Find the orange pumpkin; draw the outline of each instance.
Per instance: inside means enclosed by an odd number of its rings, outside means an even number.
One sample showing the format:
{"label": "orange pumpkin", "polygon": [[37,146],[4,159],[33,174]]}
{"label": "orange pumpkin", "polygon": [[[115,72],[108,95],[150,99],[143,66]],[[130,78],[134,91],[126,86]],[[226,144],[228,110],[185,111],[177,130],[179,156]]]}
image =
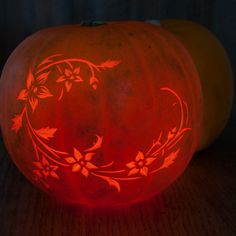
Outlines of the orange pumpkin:
{"label": "orange pumpkin", "polygon": [[77,25],[70,25],[51,28],[40,31],[26,39],[17,47],[8,60],[4,68],[1,79],[0,104],[2,109],[0,121],[4,140],[12,159],[25,176],[37,186],[57,199],[74,204],[86,204],[96,206],[129,204],[149,198],[160,192],[174,181],[184,170],[196,149],[199,141],[202,116],[202,95],[200,81],[197,70],[191,57],[186,49],[174,35],[161,27],[141,22],[113,22],[95,27],[89,27]]}
{"label": "orange pumpkin", "polygon": [[201,136],[197,150],[202,150],[208,146],[219,136],[226,124],[229,118],[232,106],[233,96],[233,74],[228,57],[223,47],[217,38],[205,28],[200,25],[190,21],[180,20],[173,20],[170,19],[161,21],[161,26],[174,34],[184,45],[192,57],[198,71],[200,77],[203,94],[203,121],[201,131]]}

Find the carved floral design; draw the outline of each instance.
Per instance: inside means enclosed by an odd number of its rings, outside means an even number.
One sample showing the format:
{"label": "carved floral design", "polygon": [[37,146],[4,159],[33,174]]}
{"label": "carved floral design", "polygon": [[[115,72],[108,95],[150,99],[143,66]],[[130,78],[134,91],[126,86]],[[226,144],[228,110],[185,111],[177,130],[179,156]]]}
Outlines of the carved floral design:
{"label": "carved floral design", "polygon": [[43,73],[40,75],[35,79],[33,74],[32,73],[31,69],[30,69],[27,76],[26,84],[26,88],[22,89],[19,94],[17,98],[19,100],[21,100],[28,101],[33,111],[35,110],[38,104],[38,99],[44,99],[53,96],[50,92],[46,86],[44,86],[45,83],[47,79],[49,72]]}
{"label": "carved floral design", "polygon": [[[66,91],[69,92],[72,86],[72,83],[75,82],[83,82],[83,80],[80,76],[79,73],[80,75],[80,67],[76,67],[78,68],[70,69],[65,69],[64,73],[62,74],[61,75],[56,81],[57,82],[64,82],[65,84]],[[60,71],[61,73],[61,70]]]}
{"label": "carved floral design", "polygon": [[43,156],[41,161],[33,162],[34,166],[38,169],[34,169],[33,172],[40,178],[46,178],[50,176],[51,177],[57,179],[59,179],[59,177],[55,171],[58,169],[58,166],[53,165],[49,164],[48,160]]}
{"label": "carved floral design", "polygon": [[[73,89],[72,85],[88,82],[92,90],[96,90],[100,82],[95,73],[101,73],[101,70],[110,69],[119,65],[120,61],[114,60],[107,60],[97,65],[87,60],[78,58],[69,58],[63,59],[61,54],[55,54],[48,57],[41,62],[34,68],[30,68],[26,80],[26,85],[20,92],[16,100],[24,101],[23,110],[12,119],[13,124],[11,128],[14,132],[18,133],[23,123],[31,141],[34,149],[34,159],[32,162],[32,167],[34,176],[34,180],[39,182],[47,188],[50,188],[50,181],[59,181],[61,178],[59,170],[64,168],[68,168],[74,173],[86,178],[93,176],[106,181],[109,186],[114,187],[119,193],[121,190],[121,181],[135,181],[156,173],[174,164],[180,150],[176,145],[183,137],[186,132],[192,129],[187,126],[188,122],[188,107],[186,102],[182,100],[176,92],[169,88],[161,88],[161,91],[168,93],[177,100],[173,105],[178,106],[180,113],[180,118],[179,123],[168,132],[161,131],[158,139],[153,141],[147,151],[138,150],[137,155],[124,165],[122,169],[114,169],[115,160],[104,165],[95,165],[93,161],[94,156],[99,152],[102,146],[103,136],[95,134],[96,140],[91,146],[84,150],[80,150],[74,147],[71,153],[54,148],[50,146],[50,141],[56,134],[57,128],[43,127],[39,129],[35,129],[32,125],[28,114],[30,109],[33,113],[39,104],[41,99],[47,99],[55,95],[50,92],[46,85],[52,71],[52,69],[58,69],[60,75],[55,82],[61,87],[61,91],[58,97],[58,101],[62,99],[64,95],[64,89],[68,93]],[[90,73],[89,79],[82,78],[81,71],[83,66],[88,66]],[[156,165],[155,162],[161,158],[162,164]]]}
{"label": "carved floral design", "polygon": [[128,174],[128,176],[133,175],[140,174],[144,176],[147,176],[148,174],[148,167],[151,163],[155,161],[157,159],[154,157],[145,157],[143,153],[144,152],[139,151],[135,159],[135,161],[130,162],[126,164],[127,167],[131,169]]}
{"label": "carved floral design", "polygon": [[89,169],[90,170],[98,169],[98,167],[93,164],[92,164],[91,160],[95,153],[87,153],[83,156],[80,151],[75,148],[74,149],[74,157],[67,157],[66,160],[68,163],[73,164],[72,167],[72,172],[76,172],[80,171],[85,177],[88,177],[89,173]]}

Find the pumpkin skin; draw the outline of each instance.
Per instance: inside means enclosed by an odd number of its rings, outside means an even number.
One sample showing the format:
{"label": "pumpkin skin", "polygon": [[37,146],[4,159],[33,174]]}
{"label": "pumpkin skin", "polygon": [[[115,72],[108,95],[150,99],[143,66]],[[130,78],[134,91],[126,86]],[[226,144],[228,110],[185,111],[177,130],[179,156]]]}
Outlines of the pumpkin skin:
{"label": "pumpkin skin", "polygon": [[161,20],[161,26],[171,32],[181,41],[188,51],[194,61],[200,77],[203,95],[203,119],[200,138],[197,150],[201,150],[209,146],[220,134],[223,130],[229,118],[232,107],[233,99],[233,72],[227,55],[223,47],[217,38],[212,33],[202,26],[196,23],[190,21],[182,20],[167,19],[165,20]]}
{"label": "pumpkin skin", "polygon": [[195,150],[199,139],[202,115],[202,95],[199,76],[191,57],[185,48],[171,33],[160,27],[141,22],[113,22],[95,27],[86,27],[78,25],[69,25],[42,30],[29,37],[18,46],[7,61],[1,77],[1,125],[4,141],[12,159],[24,175],[35,185],[52,196],[67,203],[97,206],[129,204],[150,198],[169,186],[185,169]]}

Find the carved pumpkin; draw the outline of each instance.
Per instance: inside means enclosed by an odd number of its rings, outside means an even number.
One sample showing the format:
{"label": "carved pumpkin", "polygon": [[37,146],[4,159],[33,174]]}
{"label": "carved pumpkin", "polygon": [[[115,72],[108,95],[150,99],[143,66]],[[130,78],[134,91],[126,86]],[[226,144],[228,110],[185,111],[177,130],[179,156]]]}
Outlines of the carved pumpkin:
{"label": "carved pumpkin", "polygon": [[200,82],[197,71],[191,57],[185,48],[175,36],[161,27],[141,22],[113,22],[95,27],[88,27],[77,25],[70,25],[51,28],[40,31],[26,39],[17,47],[8,60],[4,68],[1,79],[1,127],[6,146],[14,162],[22,172],[31,182],[57,199],[74,204],[86,204],[96,206],[129,204],[149,198],[160,192],[174,181],[184,170],[196,149],[199,140],[202,114],[202,96]]}

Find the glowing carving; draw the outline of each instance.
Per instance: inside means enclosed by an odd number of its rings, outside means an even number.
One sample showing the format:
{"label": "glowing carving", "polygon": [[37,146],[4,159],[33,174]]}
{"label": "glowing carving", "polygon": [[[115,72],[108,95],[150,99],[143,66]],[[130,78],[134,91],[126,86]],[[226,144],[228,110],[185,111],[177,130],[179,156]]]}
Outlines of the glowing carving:
{"label": "glowing carving", "polygon": [[71,88],[73,82],[82,82],[83,80],[79,75],[80,71],[80,67],[74,68],[76,69],[68,70],[70,69],[65,69],[64,73],[62,73],[61,68],[60,70],[58,66],[58,70],[59,69],[62,75],[55,81],[58,82],[65,82],[66,91],[69,92]]}
{"label": "glowing carving", "polygon": [[38,104],[38,99],[44,99],[48,97],[53,96],[49,91],[47,87],[45,86],[44,85],[47,79],[49,72],[45,73],[43,73],[35,79],[31,71],[32,70],[29,70],[26,83],[26,88],[21,90],[17,98],[19,100],[28,100],[31,107],[33,111],[35,110]]}
{"label": "glowing carving", "polygon": [[[51,178],[56,181],[60,180],[61,176],[57,171],[61,168],[66,168],[75,173],[87,178],[91,175],[101,179],[105,181],[119,192],[121,191],[121,181],[134,181],[155,174],[165,168],[167,168],[174,163],[180,150],[176,145],[183,137],[185,132],[192,130],[188,125],[188,107],[186,102],[182,100],[176,92],[169,88],[160,88],[161,91],[166,92],[170,95],[175,97],[176,101],[173,105],[178,105],[180,113],[180,118],[177,125],[167,132],[161,131],[159,136],[146,151],[138,150],[136,157],[132,158],[130,162],[126,163],[122,169],[114,169],[115,160],[102,166],[98,166],[93,163],[93,158],[102,147],[103,136],[96,134],[96,141],[84,151],[72,146],[70,152],[59,150],[50,146],[50,141],[56,134],[57,128],[48,127],[36,129],[32,126],[29,116],[29,106],[33,113],[38,106],[41,99],[47,99],[54,96],[45,85],[52,72],[51,68],[55,68],[59,71],[60,75],[55,82],[62,86],[58,100],[62,100],[64,93],[64,88],[69,93],[73,84],[85,82],[86,78],[81,78],[81,69],[80,64],[88,65],[90,73],[89,84],[93,90],[96,90],[99,83],[99,79],[95,76],[95,72],[101,72],[102,69],[109,69],[118,65],[121,61],[109,60],[97,65],[87,60],[75,58],[60,59],[54,60],[63,55],[57,54],[48,57],[36,66],[36,69],[30,68],[26,80],[26,87],[21,90],[17,98],[25,102],[21,113],[16,115],[12,120],[12,130],[17,133],[22,127],[23,121],[33,146],[35,155],[34,160],[32,160],[34,179],[42,184],[47,188],[50,188],[47,178]],[[163,160],[161,166],[155,163],[159,159]]]}
{"label": "glowing carving", "polygon": [[74,157],[70,157],[66,158],[66,161],[71,164],[73,164],[72,169],[73,173],[74,172],[82,171],[80,172],[86,177],[88,177],[89,173],[89,170],[92,170],[97,169],[99,168],[90,162],[92,158],[95,154],[96,153],[86,153],[84,157],[80,152],[80,151],[75,148],[74,149]]}

